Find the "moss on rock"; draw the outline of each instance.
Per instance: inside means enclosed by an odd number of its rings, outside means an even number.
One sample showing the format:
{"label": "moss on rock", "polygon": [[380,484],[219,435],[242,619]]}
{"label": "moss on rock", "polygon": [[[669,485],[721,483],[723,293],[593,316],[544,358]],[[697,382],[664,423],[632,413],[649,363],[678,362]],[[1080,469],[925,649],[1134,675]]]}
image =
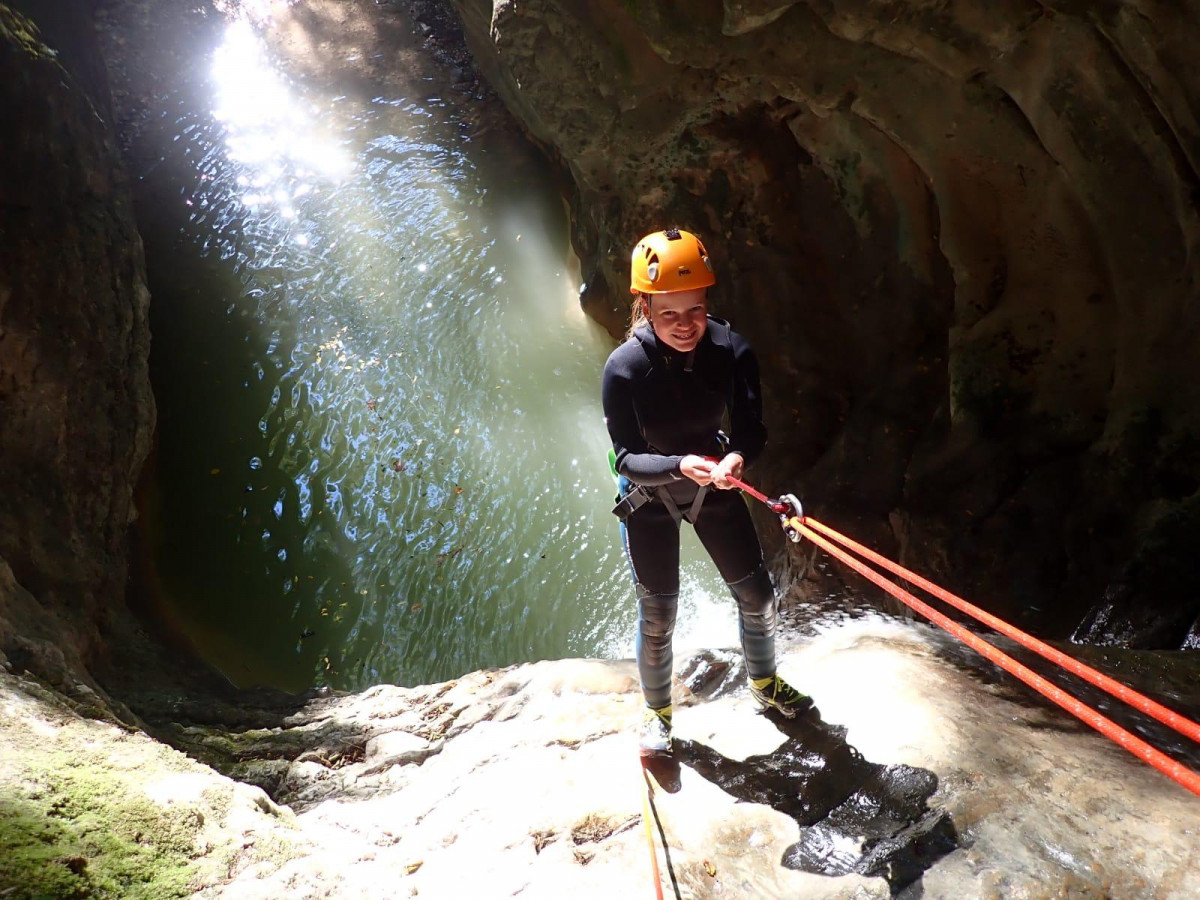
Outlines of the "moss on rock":
{"label": "moss on rock", "polygon": [[204,822],[203,814],[192,806],[161,807],[97,761],[85,756],[56,753],[40,757],[28,768],[12,794],[0,802],[0,845],[7,849],[0,857],[0,892],[9,900],[41,900],[45,898],[142,898],[156,900],[188,896],[196,869],[194,840]]}

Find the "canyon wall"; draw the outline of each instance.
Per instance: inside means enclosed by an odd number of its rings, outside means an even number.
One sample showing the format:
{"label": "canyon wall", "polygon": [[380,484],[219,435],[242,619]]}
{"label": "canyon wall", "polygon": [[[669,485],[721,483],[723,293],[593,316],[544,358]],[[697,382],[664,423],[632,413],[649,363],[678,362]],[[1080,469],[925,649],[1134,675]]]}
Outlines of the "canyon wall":
{"label": "canyon wall", "polygon": [[719,273],[711,305],[751,338],[761,355],[773,443],[752,479],[772,491],[796,490],[813,514],[868,540],[986,605],[1051,634],[1151,647],[1177,647],[1196,640],[1200,571],[1191,549],[1200,530],[1200,448],[1197,256],[1200,142],[1199,6],[1193,2],[905,2],[742,0],[652,3],[641,0],[455,0],[478,63],[508,105],[572,178],[576,244],[585,276],[583,306],[617,335],[626,314],[629,250],[640,234],[675,223],[703,235]]}
{"label": "canyon wall", "polygon": [[11,6],[0,5],[0,133],[0,309],[0,616],[0,653],[58,686],[67,686],[102,645],[102,630],[113,608],[123,604],[133,488],[150,443],[155,411],[148,376],[148,302],[141,242],[134,222],[128,186],[118,158],[103,67],[91,36],[91,11],[84,3],[67,3],[40,12],[37,24]]}

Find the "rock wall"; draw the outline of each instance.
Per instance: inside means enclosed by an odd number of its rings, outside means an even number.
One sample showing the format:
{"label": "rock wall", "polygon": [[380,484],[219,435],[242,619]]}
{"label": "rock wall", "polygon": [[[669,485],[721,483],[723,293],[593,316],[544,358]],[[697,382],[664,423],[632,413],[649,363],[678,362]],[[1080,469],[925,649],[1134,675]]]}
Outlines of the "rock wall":
{"label": "rock wall", "polygon": [[1200,568],[1192,549],[1200,524],[1200,433],[1197,337],[1200,66],[1193,51],[1200,28],[1196,2],[904,2],[745,0],[652,3],[641,0],[455,0],[477,60],[508,105],[573,177],[576,243],[587,279],[582,304],[616,334],[625,318],[628,250],[641,233],[673,223],[700,231],[715,256],[719,281],[712,304],[753,339],[763,359],[773,445],[753,479],[772,490],[798,489],[815,515],[848,529],[982,603],[1050,633],[1143,646],[1180,646],[1200,612]]}
{"label": "rock wall", "polygon": [[148,377],[148,301],[141,245],[109,121],[107,92],[86,4],[72,1],[45,11],[47,31],[11,7],[0,3],[0,134],[0,320],[0,612],[0,654],[61,687],[100,648],[102,626],[125,595],[127,528],[133,513],[132,488],[149,447],[155,412]]}

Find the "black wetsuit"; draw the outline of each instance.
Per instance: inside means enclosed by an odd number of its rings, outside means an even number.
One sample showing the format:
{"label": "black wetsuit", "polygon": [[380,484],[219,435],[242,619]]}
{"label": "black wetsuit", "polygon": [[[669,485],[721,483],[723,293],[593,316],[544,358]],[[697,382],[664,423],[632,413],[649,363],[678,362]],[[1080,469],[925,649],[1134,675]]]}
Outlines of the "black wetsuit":
{"label": "black wetsuit", "polygon": [[[623,490],[629,482],[653,487],[656,498],[637,509],[622,523],[623,538],[639,597],[638,663],[648,704],[657,708],[669,702],[672,633],[679,589],[679,513],[688,514],[700,487],[679,472],[684,455],[720,456],[725,452],[738,452],[748,466],[760,456],[767,439],[763,423],[757,360],[747,342],[724,321],[710,316],[705,334],[693,352],[683,354],[661,343],[648,325],[643,325],[611,354],[604,369],[602,395],[607,426],[614,448]],[[692,523],[701,542],[738,600],[743,643],[751,678],[774,674],[774,594],[762,563],[762,550],[745,502],[737,490],[708,489]],[[717,438],[727,410],[729,414],[729,447],[723,451]]]}

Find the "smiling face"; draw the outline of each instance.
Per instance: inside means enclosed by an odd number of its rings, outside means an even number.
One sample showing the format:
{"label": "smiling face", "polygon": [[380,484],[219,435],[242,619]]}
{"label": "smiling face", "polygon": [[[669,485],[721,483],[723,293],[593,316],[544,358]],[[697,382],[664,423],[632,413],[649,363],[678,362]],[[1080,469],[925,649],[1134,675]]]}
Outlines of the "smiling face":
{"label": "smiling face", "polygon": [[648,301],[648,318],[657,337],[671,348],[679,352],[687,352],[695,348],[704,335],[707,327],[706,288],[688,290],[653,294]]}

